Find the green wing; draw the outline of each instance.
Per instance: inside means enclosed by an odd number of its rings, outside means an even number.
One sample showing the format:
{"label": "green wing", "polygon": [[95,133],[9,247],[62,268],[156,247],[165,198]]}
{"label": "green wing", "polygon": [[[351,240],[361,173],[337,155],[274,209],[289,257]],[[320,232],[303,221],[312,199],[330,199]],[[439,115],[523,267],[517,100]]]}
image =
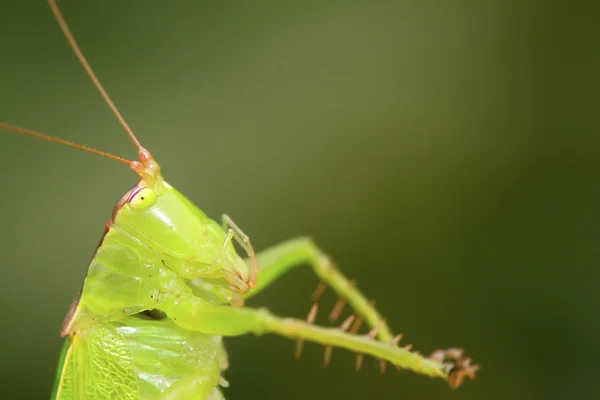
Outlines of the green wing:
{"label": "green wing", "polygon": [[67,374],[67,370],[72,369],[72,365],[70,361],[72,352],[71,353],[72,343],[70,336],[67,336],[63,344],[59,358],[58,367],[50,400],[67,399],[73,399],[72,390],[72,383],[64,380],[70,376],[71,372],[70,370]]}
{"label": "green wing", "polygon": [[98,326],[86,332],[84,336],[74,336],[66,340],[61,355],[59,368],[53,392],[52,400],[109,399],[138,400],[139,391],[138,382],[133,359],[130,353],[128,345],[112,326]]}

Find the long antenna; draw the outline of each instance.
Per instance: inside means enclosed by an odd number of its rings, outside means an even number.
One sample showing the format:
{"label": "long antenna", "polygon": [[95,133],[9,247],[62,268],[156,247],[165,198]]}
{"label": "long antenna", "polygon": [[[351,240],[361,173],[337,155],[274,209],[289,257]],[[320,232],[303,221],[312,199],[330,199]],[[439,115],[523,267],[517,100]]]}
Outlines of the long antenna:
{"label": "long antenna", "polygon": [[111,110],[136,146],[139,150],[143,150],[143,147],[108,95],[85,58],[68,27],[55,1],[56,0],[49,0],[49,4],[63,32],[70,44],[77,57],[82,64],[89,76]]}
{"label": "long antenna", "polygon": [[67,140],[54,137],[43,133],[0,122],[0,129],[8,130],[13,132],[27,135],[52,142],[61,144],[78,149],[82,150],[115,160],[129,166],[133,169],[137,166],[138,162],[130,160],[87,146],[78,144]]}

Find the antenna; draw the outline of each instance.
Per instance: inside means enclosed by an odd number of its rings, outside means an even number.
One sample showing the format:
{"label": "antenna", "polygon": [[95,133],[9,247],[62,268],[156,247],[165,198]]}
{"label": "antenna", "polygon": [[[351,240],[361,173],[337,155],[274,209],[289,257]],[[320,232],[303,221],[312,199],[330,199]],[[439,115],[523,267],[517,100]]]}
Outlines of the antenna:
{"label": "antenna", "polygon": [[82,53],[67,25],[57,5],[55,0],[49,0],[49,4],[63,32],[70,44],[77,57],[85,69],[87,73],[111,110],[136,146],[139,151],[145,150],[131,129],[114,104],[106,92]]}
{"label": "antenna", "polygon": [[122,163],[127,165],[133,169],[139,168],[139,162],[130,160],[87,146],[78,144],[73,142],[48,135],[43,133],[0,122],[0,129],[6,130],[21,134],[27,135],[52,142],[57,143],[78,149],[99,155]]}

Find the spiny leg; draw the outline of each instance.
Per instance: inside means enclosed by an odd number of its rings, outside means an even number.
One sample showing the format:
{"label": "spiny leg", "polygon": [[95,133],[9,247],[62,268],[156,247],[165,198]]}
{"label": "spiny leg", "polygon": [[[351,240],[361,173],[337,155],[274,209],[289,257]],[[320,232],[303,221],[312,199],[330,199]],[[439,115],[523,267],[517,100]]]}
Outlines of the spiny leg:
{"label": "spiny leg", "polygon": [[269,333],[275,334],[293,339],[305,340],[321,344],[327,347],[339,347],[385,360],[398,367],[409,369],[421,374],[442,378],[448,381],[452,387],[458,387],[466,376],[473,378],[479,367],[475,365],[470,365],[470,359],[461,358],[454,363],[443,363],[438,352],[431,359],[397,346],[394,338],[387,343],[375,339],[375,332],[365,335],[348,334],[339,328],[323,328],[304,321],[288,318],[280,318],[263,309],[254,309],[246,307],[234,307],[211,304],[190,294],[178,293],[164,293],[160,301],[161,307],[176,323],[186,329],[222,336],[234,336],[251,333],[259,335]]}
{"label": "spiny leg", "polygon": [[243,232],[227,214],[222,214],[222,227],[226,230],[231,229],[233,232],[233,236],[238,243],[246,252],[250,260],[250,273],[248,285],[252,288],[256,286],[256,281],[259,270],[259,263],[251,242],[250,237]]}
{"label": "spiny leg", "polygon": [[[340,297],[341,301],[337,303],[330,316],[339,316],[343,303],[347,303],[353,308],[360,319],[365,321],[370,329],[380,325],[376,335],[382,342],[388,342],[392,339],[393,335],[387,324],[383,322],[380,314],[356,287],[354,282],[346,278],[335,266],[329,257],[323,252],[309,238],[298,238],[274,246],[258,253],[258,260],[260,267],[257,284],[244,298],[249,298],[266,288],[278,278],[297,266],[308,264],[311,265],[316,275],[331,287]],[[321,285],[314,294],[319,296],[323,290]]]}

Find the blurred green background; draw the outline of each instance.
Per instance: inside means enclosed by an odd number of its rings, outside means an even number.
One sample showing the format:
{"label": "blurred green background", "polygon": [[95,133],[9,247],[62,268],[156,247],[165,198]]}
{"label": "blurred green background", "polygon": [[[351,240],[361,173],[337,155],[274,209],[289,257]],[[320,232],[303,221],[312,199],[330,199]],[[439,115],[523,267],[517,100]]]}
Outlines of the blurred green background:
{"label": "blurred green background", "polygon": [[[600,292],[599,214],[598,45],[593,12],[567,2],[453,1],[158,2],[81,2],[64,0],[59,3],[86,56],[129,123],[161,163],[167,179],[216,219],[226,211],[251,235],[258,250],[297,235],[311,235],[377,304],[394,329],[425,353],[440,347],[461,346],[484,367],[476,380],[453,392],[443,382],[404,372],[379,375],[375,360],[367,359],[362,372],[354,373],[354,355],[337,349],[330,367],[322,368],[322,348],[307,343],[302,360],[293,360],[294,343],[277,337],[243,337],[226,340],[231,359],[229,399],[595,399],[600,391],[597,365]],[[137,180],[135,175],[117,162],[4,132],[0,136],[0,237],[1,263],[0,398],[41,400],[49,395],[60,346],[59,329],[116,200]],[[44,1],[0,2],[0,120],[39,130],[129,157],[136,156],[133,148],[74,57]],[[308,267],[294,271],[251,302],[283,315],[305,317],[317,281]],[[329,292],[320,305],[328,311],[337,299]],[[317,322],[327,324],[324,311]]]}

